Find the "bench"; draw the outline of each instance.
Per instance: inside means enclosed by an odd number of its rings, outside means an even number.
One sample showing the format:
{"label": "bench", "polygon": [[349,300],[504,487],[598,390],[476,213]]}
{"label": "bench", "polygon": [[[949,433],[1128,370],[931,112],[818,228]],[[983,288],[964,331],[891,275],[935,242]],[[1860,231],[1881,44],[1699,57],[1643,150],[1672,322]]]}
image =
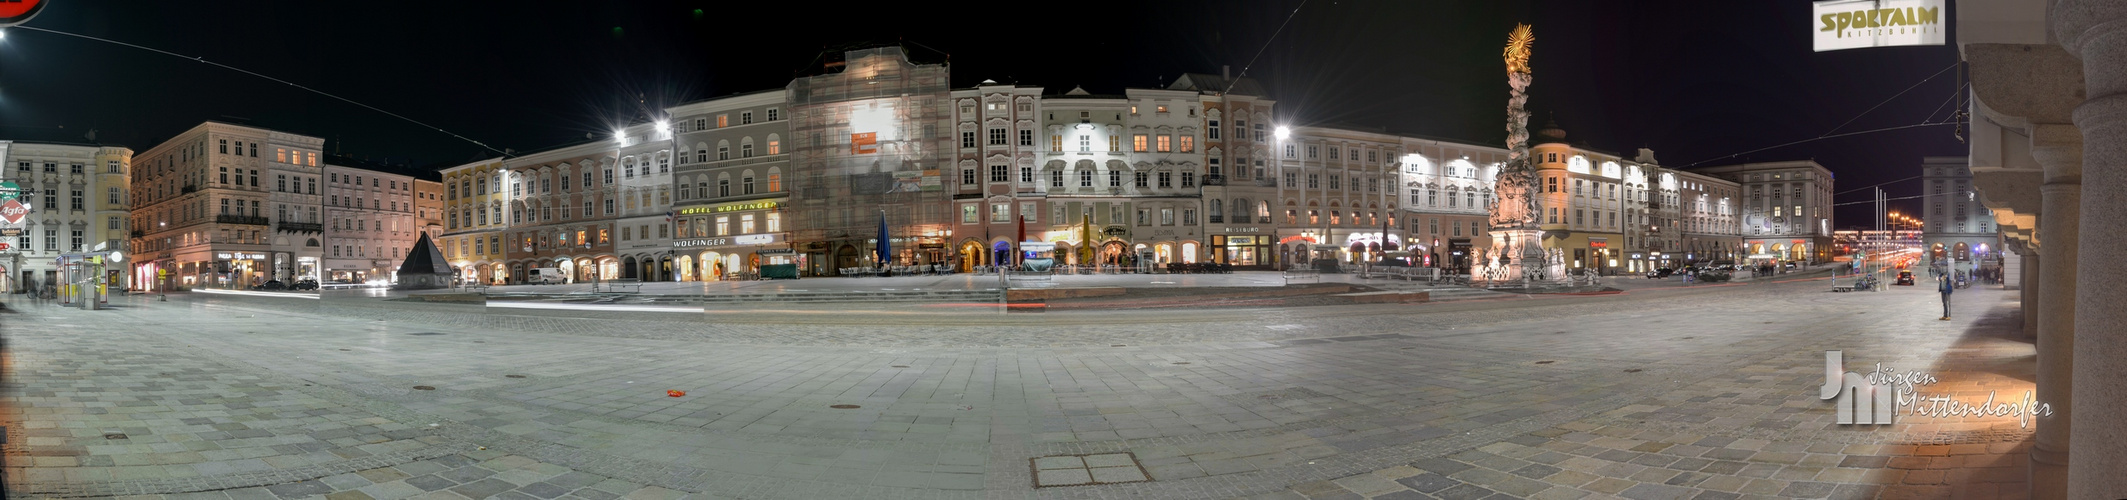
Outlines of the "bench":
{"label": "bench", "polygon": [[1283,274],[1284,280],[1288,283],[1295,281],[1312,281],[1319,282],[1320,272],[1314,269],[1286,269]]}
{"label": "bench", "polygon": [[[606,280],[594,283],[594,292],[602,285],[606,289],[608,293],[639,293],[641,287],[643,283],[640,279],[633,279],[624,278],[618,279]],[[630,290],[626,292],[621,292],[620,288],[629,288]]]}

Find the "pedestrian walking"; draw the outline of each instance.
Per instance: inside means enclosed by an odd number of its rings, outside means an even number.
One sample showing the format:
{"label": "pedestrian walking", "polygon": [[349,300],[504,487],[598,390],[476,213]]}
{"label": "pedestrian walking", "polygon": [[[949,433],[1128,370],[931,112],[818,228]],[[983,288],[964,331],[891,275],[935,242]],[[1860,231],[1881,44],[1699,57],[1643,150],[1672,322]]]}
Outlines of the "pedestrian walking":
{"label": "pedestrian walking", "polygon": [[1941,279],[1938,290],[1941,296],[1943,307],[1943,313],[1940,319],[1946,321],[1951,320],[1951,296],[1955,288],[1949,279]]}

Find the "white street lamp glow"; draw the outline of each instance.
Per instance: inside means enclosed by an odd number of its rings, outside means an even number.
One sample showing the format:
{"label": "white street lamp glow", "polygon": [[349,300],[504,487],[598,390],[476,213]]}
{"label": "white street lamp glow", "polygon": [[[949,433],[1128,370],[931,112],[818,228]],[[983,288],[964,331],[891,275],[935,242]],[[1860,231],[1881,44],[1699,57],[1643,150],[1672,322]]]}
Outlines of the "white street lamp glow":
{"label": "white street lamp glow", "polygon": [[670,132],[670,125],[668,121],[660,120],[656,122],[655,128],[657,132],[664,133]]}
{"label": "white street lamp glow", "polygon": [[1278,126],[1274,131],[1275,138],[1279,140],[1286,140],[1290,135],[1290,131],[1288,127],[1282,126]]}
{"label": "white street lamp glow", "polygon": [[626,135],[624,130],[616,130],[614,133],[614,137],[616,141],[621,142],[626,142]]}

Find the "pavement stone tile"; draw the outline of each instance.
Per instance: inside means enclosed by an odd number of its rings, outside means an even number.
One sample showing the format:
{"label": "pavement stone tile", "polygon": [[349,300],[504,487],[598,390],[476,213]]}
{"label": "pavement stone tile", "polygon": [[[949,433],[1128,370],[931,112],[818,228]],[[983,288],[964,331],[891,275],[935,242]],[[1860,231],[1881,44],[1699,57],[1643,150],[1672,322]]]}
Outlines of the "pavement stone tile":
{"label": "pavement stone tile", "polygon": [[[1932,422],[1830,433],[1826,406],[1809,392],[1813,354],[1832,348],[1906,367],[1920,362],[1866,349],[1868,343],[1974,354],[1930,369],[1958,387],[2029,387],[2029,345],[1961,345],[1961,337],[2016,339],[2012,327],[1960,323],[1967,336],[1933,335],[1889,314],[1853,320],[1854,305],[1816,303],[1818,295],[1759,292],[1810,283],[1673,291],[1674,282],[1625,283],[1694,300],[1617,297],[1516,304],[1441,303],[1420,314],[1344,314],[1340,309],[1289,309],[1290,325],[1186,311],[1044,316],[1075,333],[998,331],[992,319],[924,321],[750,323],[745,315],[710,326],[606,312],[480,314],[452,305],[381,302],[349,296],[291,308],[265,299],[189,295],[168,303],[130,301],[100,320],[57,309],[29,310],[3,324],[21,381],[68,380],[0,395],[0,407],[31,408],[22,427],[63,432],[27,436],[32,461],[9,478],[38,487],[179,494],[216,484],[221,496],[276,497],[305,481],[376,498],[457,497],[489,479],[513,486],[495,497],[535,497],[573,488],[564,498],[699,490],[713,497],[845,497],[1016,496],[1033,491],[1029,457],[1136,452],[1155,482],[1048,491],[1067,496],[1158,497],[1152,492],[1227,492],[1178,496],[1231,497],[1339,478],[1342,491],[1547,498],[1702,489],[1698,494],[1868,496],[1934,491],[1890,486],[1942,486],[1949,476],[1989,481],[1989,492],[2021,491],[2028,433],[1984,433]],[[93,323],[109,333],[97,338],[55,336],[14,324]],[[269,336],[239,334],[294,319],[320,328]],[[1342,332],[1389,328],[1413,331],[1397,337],[1359,339]],[[389,350],[331,331],[362,331],[393,341]],[[1975,317],[2003,318],[2015,308],[1975,302]],[[1731,359],[1721,368],[1675,366],[1679,359]],[[1225,371],[1243,365],[1291,367],[1274,373]],[[2009,299],[2014,292],[1974,291],[1971,300]],[[1882,297],[1926,306],[1926,294]],[[666,387],[688,389],[694,398],[665,398]],[[127,444],[102,439],[102,432],[126,432]],[[1254,274],[1178,280],[1248,280]],[[1526,361],[1533,354],[1558,363],[1539,367]],[[131,326],[150,316],[163,328]],[[863,410],[826,409],[846,401]]]}

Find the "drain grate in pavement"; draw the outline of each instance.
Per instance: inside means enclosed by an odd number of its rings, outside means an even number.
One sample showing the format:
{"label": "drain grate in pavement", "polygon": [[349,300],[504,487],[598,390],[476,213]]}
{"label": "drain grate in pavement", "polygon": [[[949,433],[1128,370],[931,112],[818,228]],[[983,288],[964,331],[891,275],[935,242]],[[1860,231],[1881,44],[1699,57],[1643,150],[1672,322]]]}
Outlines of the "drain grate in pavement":
{"label": "drain grate in pavement", "polygon": [[413,333],[407,334],[413,336],[431,336],[444,335],[443,333],[435,332],[422,332],[418,333]]}
{"label": "drain grate in pavement", "polygon": [[527,375],[512,374],[508,374],[510,375],[505,375],[506,378],[511,378],[520,379],[527,378]]}
{"label": "drain grate in pavement", "polygon": [[122,440],[129,439],[126,434],[118,432],[108,432],[103,434],[103,437],[108,440]]}
{"label": "drain grate in pavement", "polygon": [[1533,364],[1551,364],[1556,362],[1553,360],[1540,360],[1542,361],[1537,361]]}
{"label": "drain grate in pavement", "polygon": [[1152,480],[1132,452],[1074,455],[1059,455],[1029,458],[1035,488],[1148,482]]}
{"label": "drain grate in pavement", "polygon": [[1644,371],[1641,369],[1635,368],[1633,369],[1628,369],[1624,370],[1624,372],[1629,373],[1636,373]]}
{"label": "drain grate in pavement", "polygon": [[414,386],[413,389],[416,390],[431,391],[436,389],[431,386],[420,385],[418,386]]}
{"label": "drain grate in pavement", "polygon": [[907,365],[892,365],[889,367],[896,368],[909,368],[909,366]]}
{"label": "drain grate in pavement", "polygon": [[838,404],[834,405],[830,405],[829,408],[836,409],[858,409],[862,407],[860,405],[846,404]]}

